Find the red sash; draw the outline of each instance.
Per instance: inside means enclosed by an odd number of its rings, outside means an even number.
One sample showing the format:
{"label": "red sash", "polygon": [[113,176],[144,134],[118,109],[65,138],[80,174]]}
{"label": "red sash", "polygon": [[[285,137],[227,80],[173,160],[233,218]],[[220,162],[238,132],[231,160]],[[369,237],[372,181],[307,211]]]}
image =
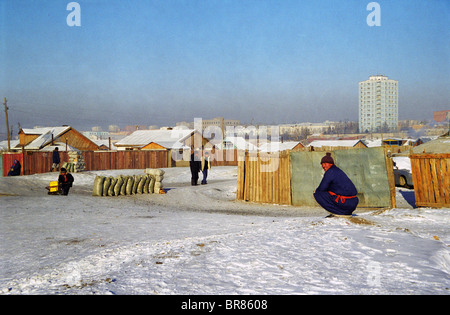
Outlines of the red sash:
{"label": "red sash", "polygon": [[335,200],[336,203],[339,203],[339,199],[343,205],[345,202],[345,200],[355,198],[358,196],[343,196],[335,194],[334,192],[328,191],[330,195],[335,196],[337,196]]}

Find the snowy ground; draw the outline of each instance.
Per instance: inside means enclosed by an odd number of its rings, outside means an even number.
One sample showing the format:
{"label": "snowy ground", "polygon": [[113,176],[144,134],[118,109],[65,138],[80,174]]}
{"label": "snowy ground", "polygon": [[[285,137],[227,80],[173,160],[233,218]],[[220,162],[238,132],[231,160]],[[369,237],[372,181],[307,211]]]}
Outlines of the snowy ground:
{"label": "snowy ground", "polygon": [[93,181],[96,175],[143,174],[143,170],[130,170],[74,173],[75,184],[69,196],[48,196],[44,187],[58,176],[54,173],[0,179],[0,294],[439,294],[448,295],[450,291],[450,209],[414,209],[414,195],[412,190],[398,189],[397,194],[398,209],[379,211],[357,211],[358,216],[352,219],[326,218],[327,213],[320,209],[246,203],[235,201],[236,167],[217,167],[212,170],[208,185],[191,187],[188,167],[167,169],[163,183],[169,190],[166,195],[139,195],[115,197],[91,197]]}

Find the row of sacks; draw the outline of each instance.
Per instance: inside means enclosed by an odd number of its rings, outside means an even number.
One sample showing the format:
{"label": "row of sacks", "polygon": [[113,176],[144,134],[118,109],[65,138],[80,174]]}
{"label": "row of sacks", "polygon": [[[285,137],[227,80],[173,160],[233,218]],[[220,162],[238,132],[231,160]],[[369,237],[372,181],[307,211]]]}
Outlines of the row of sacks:
{"label": "row of sacks", "polygon": [[96,176],[93,187],[93,196],[117,196],[121,195],[144,194],[160,193],[162,191],[162,183],[163,175],[157,175],[147,174],[145,175],[138,175],[128,176],[120,175],[114,178],[115,177]]}

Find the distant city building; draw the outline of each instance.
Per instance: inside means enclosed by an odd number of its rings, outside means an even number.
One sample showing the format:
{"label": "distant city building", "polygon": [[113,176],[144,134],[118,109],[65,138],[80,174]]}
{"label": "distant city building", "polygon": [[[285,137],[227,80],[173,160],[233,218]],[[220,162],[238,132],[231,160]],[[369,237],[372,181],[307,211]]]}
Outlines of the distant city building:
{"label": "distant city building", "polygon": [[377,132],[398,131],[398,81],[390,79],[386,76],[382,75],[369,76],[369,80],[359,82],[359,129],[361,133],[368,132]]}
{"label": "distant city building", "polygon": [[[240,120],[236,120],[224,119],[224,117],[215,117],[217,118],[209,119],[202,119],[202,131],[206,129],[207,127],[212,126],[216,126],[223,130],[225,133],[227,127],[231,126],[234,127],[240,126]],[[185,126],[188,128],[192,129],[196,127],[193,122],[187,122],[183,121],[185,122],[180,122],[176,123],[176,126]]]}
{"label": "distant city building", "polygon": [[103,131],[99,130],[101,131],[86,131],[82,132],[83,135],[92,140],[108,139],[108,138],[110,134],[111,133]]}
{"label": "distant city building", "polygon": [[120,130],[119,126],[117,125],[109,125],[108,127],[108,131],[111,132],[119,132]]}
{"label": "distant city building", "polygon": [[444,122],[448,121],[449,118],[450,120],[450,110],[443,110],[445,111],[441,111],[433,112],[433,117],[435,121],[439,123],[440,122]]}
{"label": "distant city building", "polygon": [[337,122],[326,121],[322,123],[311,123],[309,122],[293,124],[283,124],[279,125],[281,135],[286,134],[293,136],[303,134],[306,130],[308,134],[318,134],[331,133],[335,131]]}
{"label": "distant city building", "polygon": [[148,130],[148,127],[144,125],[128,125],[123,128],[123,131],[129,132],[129,133],[133,132],[137,130]]}

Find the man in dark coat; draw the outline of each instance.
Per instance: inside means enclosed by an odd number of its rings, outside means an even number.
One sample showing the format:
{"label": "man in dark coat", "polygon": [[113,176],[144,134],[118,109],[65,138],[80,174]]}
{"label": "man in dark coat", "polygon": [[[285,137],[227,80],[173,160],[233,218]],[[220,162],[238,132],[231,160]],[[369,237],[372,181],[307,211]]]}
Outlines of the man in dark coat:
{"label": "man in dark coat", "polygon": [[7,176],[19,176],[21,172],[21,166],[20,162],[16,159],[15,159],[13,164],[9,171]]}
{"label": "man in dark coat", "polygon": [[53,169],[59,170],[60,158],[58,148],[57,146],[53,151],[52,156],[52,163],[53,163],[50,171],[53,171]]}
{"label": "man in dark coat", "polygon": [[353,183],[344,172],[335,165],[330,153],[328,153],[322,158],[321,162],[322,168],[326,171],[320,184],[314,193],[314,197],[319,204],[326,210],[331,213],[337,215],[351,215],[358,205],[359,200],[357,197],[357,190]]}
{"label": "man in dark coat", "polygon": [[61,190],[61,194],[64,195],[68,195],[70,189],[74,180],[73,176],[69,173],[66,172],[68,171],[64,168],[61,168],[60,174],[58,180],[59,186]]}
{"label": "man in dark coat", "polygon": [[201,159],[199,156],[198,151],[194,150],[196,151],[193,150],[191,154],[190,164],[191,176],[191,185],[198,185],[199,173],[201,169]]}

